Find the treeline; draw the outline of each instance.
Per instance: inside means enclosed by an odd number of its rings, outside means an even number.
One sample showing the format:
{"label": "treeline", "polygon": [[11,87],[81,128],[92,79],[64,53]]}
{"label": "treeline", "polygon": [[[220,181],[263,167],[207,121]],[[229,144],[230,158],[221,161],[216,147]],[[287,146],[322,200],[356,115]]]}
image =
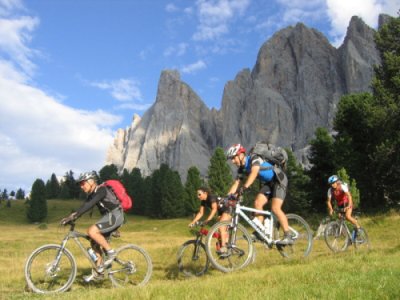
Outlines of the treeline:
{"label": "treeline", "polygon": [[[287,212],[307,213],[312,212],[325,212],[328,185],[327,180],[332,174],[336,174],[349,184],[356,204],[366,211],[380,211],[399,207],[400,195],[400,32],[400,17],[393,18],[376,33],[375,40],[380,53],[381,65],[375,67],[375,75],[371,83],[372,93],[366,93],[346,95],[340,100],[334,122],[334,134],[330,133],[324,128],[318,128],[315,133],[315,138],[311,140],[308,158],[311,164],[309,169],[305,169],[296,160],[292,152],[288,149],[289,159],[286,172],[289,179],[288,192],[284,207]],[[115,165],[104,166],[99,172],[100,181],[111,179],[120,179],[134,199],[134,207],[131,213],[158,218],[172,218],[190,215],[197,211],[199,204],[196,195],[196,189],[203,185],[208,185],[215,194],[222,196],[226,194],[233,180],[231,171],[222,148],[217,148],[210,160],[207,177],[203,178],[196,167],[191,167],[188,171],[184,185],[178,173],[167,165],[163,164],[149,176],[143,177],[140,169],[126,170],[119,174]],[[60,185],[54,173],[45,185],[42,181],[43,193],[47,199],[61,198],[66,199],[84,197],[75,182],[74,175],[71,171],[65,175],[65,180]],[[254,183],[245,199],[246,204],[252,205],[253,199],[259,187]]]}

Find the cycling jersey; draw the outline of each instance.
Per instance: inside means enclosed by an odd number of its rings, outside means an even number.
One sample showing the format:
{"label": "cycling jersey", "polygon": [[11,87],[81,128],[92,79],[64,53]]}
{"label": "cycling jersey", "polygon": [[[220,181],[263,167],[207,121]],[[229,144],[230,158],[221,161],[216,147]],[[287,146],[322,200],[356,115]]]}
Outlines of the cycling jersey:
{"label": "cycling jersey", "polygon": [[258,156],[252,159],[250,156],[246,156],[244,166],[239,168],[238,170],[238,174],[249,174],[251,171],[252,166],[260,166],[260,169],[258,173],[258,177],[257,178],[263,182],[270,182],[275,178],[275,174],[273,169],[273,165],[268,162],[263,160],[262,158]]}
{"label": "cycling jersey", "polygon": [[89,195],[84,203],[77,211],[76,218],[80,217],[83,214],[88,211],[96,205],[102,215],[104,215],[109,212],[120,206],[120,204],[118,200],[114,194],[108,188],[104,186],[97,186],[94,192]]}
{"label": "cycling jersey", "polygon": [[222,198],[215,196],[217,195],[211,195],[209,194],[206,199],[206,200],[201,201],[201,206],[210,208],[210,209],[212,208],[212,204],[215,203],[218,205],[218,210],[218,214],[220,215],[225,212],[228,212],[228,209],[224,207],[220,207],[218,204],[221,199]]}
{"label": "cycling jersey", "polygon": [[341,207],[342,207],[348,204],[349,202],[349,200],[347,194],[345,194],[349,192],[348,185],[345,183],[338,183],[338,187],[336,189],[330,188],[329,187],[328,194],[328,198],[330,199],[332,198],[336,200],[338,206]]}

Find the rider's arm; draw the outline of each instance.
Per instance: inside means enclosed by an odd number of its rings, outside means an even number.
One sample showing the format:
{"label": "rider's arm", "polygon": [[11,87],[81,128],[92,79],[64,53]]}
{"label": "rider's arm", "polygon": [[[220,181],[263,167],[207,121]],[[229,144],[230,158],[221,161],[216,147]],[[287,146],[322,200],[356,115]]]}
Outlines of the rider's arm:
{"label": "rider's arm", "polygon": [[196,215],[192,221],[189,225],[190,226],[194,225],[195,223],[201,219],[204,213],[204,208],[205,210],[204,206],[200,206],[198,213]]}
{"label": "rider's arm", "polygon": [[232,185],[229,191],[228,190],[228,194],[232,194],[236,193],[237,190],[239,186],[241,180],[238,178],[237,178]]}
{"label": "rider's arm", "polygon": [[331,201],[331,195],[330,190],[328,191],[327,202],[328,212],[330,216],[333,214],[333,209]]}
{"label": "rider's arm", "polygon": [[250,174],[249,174],[245,183],[243,186],[245,189],[250,187],[256,179],[259,173],[260,169],[260,165],[253,165],[251,168]]}
{"label": "rider's arm", "polygon": [[78,218],[85,213],[95,206],[98,202],[106,197],[106,187],[99,187],[97,191],[95,192],[94,196],[87,201],[83,203],[83,205],[78,209],[76,213],[75,218]]}
{"label": "rider's arm", "polygon": [[205,221],[206,223],[212,220],[216,213],[217,213],[218,209],[218,207],[217,202],[212,202],[211,207],[211,211],[208,217]]}

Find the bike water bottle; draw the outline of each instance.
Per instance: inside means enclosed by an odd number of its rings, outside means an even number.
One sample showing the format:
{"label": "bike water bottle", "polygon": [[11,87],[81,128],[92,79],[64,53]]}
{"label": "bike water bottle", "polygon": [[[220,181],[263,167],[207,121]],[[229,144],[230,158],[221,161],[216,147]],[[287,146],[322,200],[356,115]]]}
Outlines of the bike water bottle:
{"label": "bike water bottle", "polygon": [[263,225],[260,220],[256,217],[252,220],[257,226],[258,227],[262,230],[261,231],[265,232],[264,231],[265,229]]}
{"label": "bike water bottle", "polygon": [[96,262],[98,258],[94,250],[90,247],[87,249],[87,251],[91,259],[95,262]]}
{"label": "bike water bottle", "polygon": [[356,237],[356,231],[357,230],[353,229],[352,234],[352,241],[355,241]]}
{"label": "bike water bottle", "polygon": [[270,232],[270,227],[271,221],[270,219],[266,217],[264,221],[264,229],[266,234]]}

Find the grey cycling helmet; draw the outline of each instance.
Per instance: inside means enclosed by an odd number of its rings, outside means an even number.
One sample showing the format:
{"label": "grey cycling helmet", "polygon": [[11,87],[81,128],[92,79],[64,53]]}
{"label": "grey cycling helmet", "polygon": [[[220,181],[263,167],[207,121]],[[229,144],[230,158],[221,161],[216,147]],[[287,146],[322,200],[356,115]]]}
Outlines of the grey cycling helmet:
{"label": "grey cycling helmet", "polygon": [[80,175],[77,181],[79,183],[83,181],[88,181],[86,180],[92,179],[96,181],[97,181],[98,176],[97,175],[96,171],[92,171],[88,172],[85,172]]}

